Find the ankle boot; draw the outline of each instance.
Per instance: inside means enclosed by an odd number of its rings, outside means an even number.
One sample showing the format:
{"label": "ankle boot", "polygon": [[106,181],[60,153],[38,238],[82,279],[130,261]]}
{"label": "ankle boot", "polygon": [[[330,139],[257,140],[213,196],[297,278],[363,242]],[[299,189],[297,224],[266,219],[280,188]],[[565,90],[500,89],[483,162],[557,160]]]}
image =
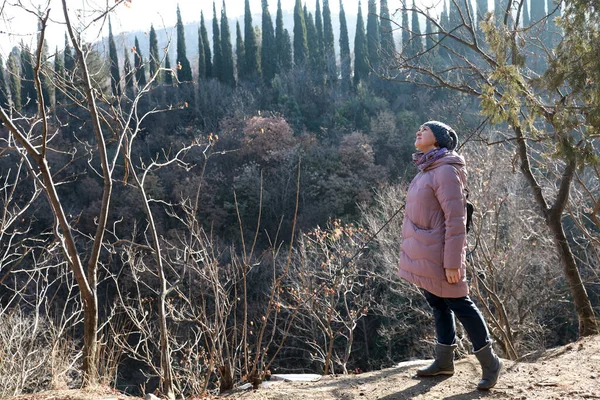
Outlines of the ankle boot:
{"label": "ankle boot", "polygon": [[502,362],[495,353],[490,342],[482,348],[474,353],[481,365],[482,369],[482,378],[476,388],[480,390],[488,390],[496,385],[502,366]]}
{"label": "ankle boot", "polygon": [[454,375],[454,351],[457,346],[456,344],[450,345],[446,345],[438,343],[435,350],[436,355],[433,363],[429,366],[425,368],[417,370],[417,376],[424,377],[442,375]]}

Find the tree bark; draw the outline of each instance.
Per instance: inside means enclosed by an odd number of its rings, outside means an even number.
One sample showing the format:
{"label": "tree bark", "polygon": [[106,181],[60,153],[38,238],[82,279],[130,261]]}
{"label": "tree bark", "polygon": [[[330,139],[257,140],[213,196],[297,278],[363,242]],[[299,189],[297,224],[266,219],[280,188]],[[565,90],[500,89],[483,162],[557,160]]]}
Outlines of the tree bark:
{"label": "tree bark", "polygon": [[579,322],[579,336],[589,336],[599,333],[593,309],[581,277],[569,243],[564,232],[562,217],[563,211],[567,202],[571,184],[576,168],[576,160],[568,160],[560,182],[559,189],[554,205],[550,208],[544,197],[542,190],[531,170],[530,165],[527,145],[523,136],[523,132],[519,126],[515,126],[514,130],[517,137],[518,151],[521,162],[520,168],[534,194],[534,198],[539,207],[556,244],[564,275],[568,283]]}

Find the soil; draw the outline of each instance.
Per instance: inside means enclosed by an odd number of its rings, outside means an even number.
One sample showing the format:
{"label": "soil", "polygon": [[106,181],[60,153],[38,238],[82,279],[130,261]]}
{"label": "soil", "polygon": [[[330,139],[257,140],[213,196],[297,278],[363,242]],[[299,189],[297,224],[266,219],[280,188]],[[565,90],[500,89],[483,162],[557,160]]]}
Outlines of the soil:
{"label": "soil", "polygon": [[[531,399],[535,400],[564,399],[600,399],[600,335],[583,339],[565,346],[530,355],[519,361],[504,360],[503,372],[496,387],[488,391],[477,391],[476,385],[480,378],[480,368],[474,356],[469,356],[456,362],[454,377],[417,378],[414,374],[416,369],[430,362],[425,360],[403,363],[393,368],[354,375],[321,377],[317,382],[302,382],[270,381],[258,390],[247,390],[237,389],[213,398],[218,399],[269,400],[274,399],[313,400],[346,400],[357,399],[374,400],[431,399],[464,400],[485,398],[494,399]],[[95,393],[82,391],[64,391],[46,392],[12,398],[11,400],[98,400],[137,399],[112,392],[103,393],[99,388]]]}

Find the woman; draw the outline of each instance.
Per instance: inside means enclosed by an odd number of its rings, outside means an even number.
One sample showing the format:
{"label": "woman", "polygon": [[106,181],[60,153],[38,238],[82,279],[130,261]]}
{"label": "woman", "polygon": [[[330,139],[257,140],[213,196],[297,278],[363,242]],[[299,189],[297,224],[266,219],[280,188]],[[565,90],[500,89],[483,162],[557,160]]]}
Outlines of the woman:
{"label": "woman", "polygon": [[406,199],[405,215],[402,230],[402,241],[399,268],[399,276],[421,288],[426,299],[433,310],[437,340],[435,361],[429,366],[416,372],[418,376],[452,375],[454,371],[454,351],[456,344],[454,314],[458,318],[467,332],[473,346],[474,352],[482,367],[482,378],[477,387],[481,390],[491,389],[496,383],[503,364],[493,350],[488,330],[481,314],[468,295],[468,287],[466,279],[466,203],[465,188],[467,175],[464,158],[455,152],[458,140],[456,133],[446,124],[436,121],[429,121],[422,125],[416,135],[415,147],[420,151],[413,155],[413,159],[419,170],[409,187]]}

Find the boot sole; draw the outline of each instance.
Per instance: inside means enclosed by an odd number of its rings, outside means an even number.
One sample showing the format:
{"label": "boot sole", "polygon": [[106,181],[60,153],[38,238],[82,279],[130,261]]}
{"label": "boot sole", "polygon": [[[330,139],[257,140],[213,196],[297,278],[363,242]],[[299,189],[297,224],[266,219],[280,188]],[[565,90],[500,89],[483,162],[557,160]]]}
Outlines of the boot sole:
{"label": "boot sole", "polygon": [[436,376],[443,375],[449,376],[454,375],[455,372],[453,371],[438,371],[440,372],[432,373],[419,373],[418,371],[416,375],[419,377],[432,377]]}

